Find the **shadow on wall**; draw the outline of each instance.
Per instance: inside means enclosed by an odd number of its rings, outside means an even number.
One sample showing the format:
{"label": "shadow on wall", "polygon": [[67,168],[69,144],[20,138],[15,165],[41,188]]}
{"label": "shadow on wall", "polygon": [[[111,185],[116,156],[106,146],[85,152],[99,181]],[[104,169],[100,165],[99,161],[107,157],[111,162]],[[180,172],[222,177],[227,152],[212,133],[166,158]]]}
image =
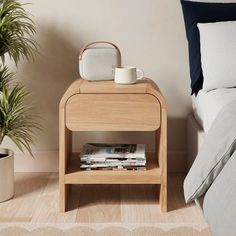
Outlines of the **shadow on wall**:
{"label": "shadow on wall", "polygon": [[58,108],[60,100],[66,90],[73,80],[79,77],[78,66],[78,49],[74,47],[68,40],[67,35],[62,31],[57,30],[55,27],[40,25],[36,34],[40,37],[37,40],[40,46],[40,55],[37,55],[34,62],[30,63],[24,63],[19,69],[19,79],[26,85],[28,89],[32,91],[31,99],[37,108],[37,113],[42,118],[39,122],[43,125],[42,131],[37,132],[36,137],[37,137],[35,149],[58,149]]}
{"label": "shadow on wall", "polygon": [[171,172],[184,172],[186,171],[187,161],[186,156],[187,158],[187,149],[186,151],[187,145],[187,122],[186,118],[176,118],[170,117],[168,120],[168,171]]}
{"label": "shadow on wall", "polygon": [[168,119],[168,150],[185,151],[186,151],[187,143],[187,119],[185,118],[177,118],[171,117],[169,118]]}

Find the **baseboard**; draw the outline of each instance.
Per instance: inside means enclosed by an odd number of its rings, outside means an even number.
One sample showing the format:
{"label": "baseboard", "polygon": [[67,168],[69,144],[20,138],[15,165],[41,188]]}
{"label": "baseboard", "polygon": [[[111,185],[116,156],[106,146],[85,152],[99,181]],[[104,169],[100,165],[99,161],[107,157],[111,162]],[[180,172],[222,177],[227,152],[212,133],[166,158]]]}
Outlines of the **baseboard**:
{"label": "baseboard", "polygon": [[[38,151],[34,151],[34,158],[27,154],[18,153],[20,152],[15,153],[15,171],[18,172],[58,172],[59,163],[59,159],[58,150],[40,150]],[[186,170],[186,153],[183,151],[168,151],[168,172],[185,172]]]}

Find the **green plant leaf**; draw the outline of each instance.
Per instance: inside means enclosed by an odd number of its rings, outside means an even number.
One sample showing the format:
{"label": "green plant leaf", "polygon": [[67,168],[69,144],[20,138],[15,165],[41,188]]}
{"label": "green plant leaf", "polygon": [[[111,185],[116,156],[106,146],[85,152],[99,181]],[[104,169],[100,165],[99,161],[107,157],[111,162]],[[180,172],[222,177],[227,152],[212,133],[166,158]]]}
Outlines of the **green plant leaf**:
{"label": "green plant leaf", "polygon": [[33,154],[31,148],[31,144],[33,144],[33,137],[35,129],[40,129],[40,126],[34,121],[36,117],[35,115],[32,115],[33,107],[25,104],[25,100],[30,94],[29,92],[25,91],[24,87],[17,84],[12,85],[10,81],[13,79],[13,74],[8,71],[6,67],[2,67],[0,70],[0,87],[1,85],[0,94],[0,144],[5,136],[8,136],[16,145],[22,152],[26,149],[33,157]]}
{"label": "green plant leaf", "polygon": [[25,5],[16,0],[0,0],[0,56],[4,64],[5,58],[5,54],[7,54],[11,57],[17,66],[21,58],[25,58],[29,60],[33,59],[34,55],[38,50],[38,45],[34,38],[35,30],[35,26],[31,18],[29,13],[27,13],[23,7]]}

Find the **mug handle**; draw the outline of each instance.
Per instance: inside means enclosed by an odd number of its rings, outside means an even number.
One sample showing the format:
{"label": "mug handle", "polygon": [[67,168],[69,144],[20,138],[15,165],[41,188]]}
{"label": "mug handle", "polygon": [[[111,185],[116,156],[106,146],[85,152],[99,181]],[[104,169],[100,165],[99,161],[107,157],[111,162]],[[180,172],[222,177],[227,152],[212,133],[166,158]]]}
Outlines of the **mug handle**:
{"label": "mug handle", "polygon": [[137,80],[143,79],[144,78],[144,74],[143,70],[139,69],[136,70],[138,74],[139,73],[142,75],[138,77]]}

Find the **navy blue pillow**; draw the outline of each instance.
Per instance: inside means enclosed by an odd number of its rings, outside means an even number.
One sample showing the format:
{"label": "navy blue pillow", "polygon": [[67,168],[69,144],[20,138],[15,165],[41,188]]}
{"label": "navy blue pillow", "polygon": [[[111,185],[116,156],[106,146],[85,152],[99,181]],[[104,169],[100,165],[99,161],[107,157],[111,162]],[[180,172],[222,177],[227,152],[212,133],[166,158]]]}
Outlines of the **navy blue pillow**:
{"label": "navy blue pillow", "polygon": [[226,21],[236,21],[236,3],[216,3],[196,2],[180,0],[182,5],[183,12],[186,30],[189,48],[189,54],[190,72],[191,82],[192,94],[196,93],[202,88],[203,82],[203,75],[201,66],[200,43],[200,38],[199,31],[197,27],[197,23],[204,23]]}

